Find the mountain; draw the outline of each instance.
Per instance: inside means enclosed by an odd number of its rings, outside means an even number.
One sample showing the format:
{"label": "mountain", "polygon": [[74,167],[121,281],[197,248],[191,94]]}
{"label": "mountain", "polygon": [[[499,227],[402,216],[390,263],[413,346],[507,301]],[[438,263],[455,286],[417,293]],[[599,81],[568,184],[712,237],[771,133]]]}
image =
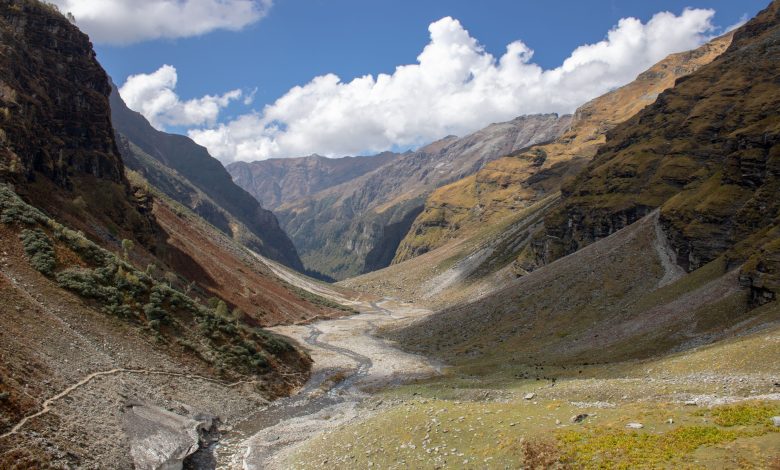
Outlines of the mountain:
{"label": "mountain", "polygon": [[427,198],[425,210],[416,220],[399,246],[393,266],[344,281],[345,286],[384,295],[404,297],[439,308],[482,297],[511,283],[516,277],[536,268],[531,243],[543,225],[544,219],[558,204],[561,184],[582,169],[604,143],[607,131],[627,120],[655,99],[661,91],[674,85],[675,80],[712,61],[728,47],[732,35],[725,35],[691,51],[671,55],[639,75],[635,81],[586,103],[576,111],[570,128],[555,141],[525,149],[489,163],[476,174],[437,189]]}
{"label": "mountain", "polygon": [[[263,208],[251,195],[236,185],[220,162],[209,155],[207,150],[187,137],[155,130],[143,116],[129,109],[122,100],[116,88],[112,87],[110,99],[112,123],[118,135],[119,148],[128,167],[142,174],[153,185],[161,189],[166,195],[190,208],[220,229],[259,253],[302,272],[303,267],[297,252],[289,238],[280,227],[278,221],[272,212]],[[155,165],[153,160],[164,166]]]}
{"label": "mountain", "polygon": [[401,155],[375,170],[357,178],[297,200],[283,204],[275,210],[282,225],[292,238],[307,268],[313,269],[339,279],[378,269],[388,265],[394,256],[396,249],[412,222],[422,209],[425,197],[435,188],[473,173],[487,162],[518,149],[554,139],[567,128],[571,117],[549,114],[521,117],[509,122],[494,124],[463,138],[451,136],[412,152]]}
{"label": "mountain", "polygon": [[446,308],[425,320],[388,334],[410,350],[430,354],[463,367],[488,368],[510,363],[565,366],[639,359],[689,350],[716,341],[776,326],[779,312],[777,305],[778,241],[778,115],[780,91],[780,2],[775,2],[735,33],[730,46],[712,62],[675,81],[675,86],[661,93],[655,102],[607,133],[606,141],[583,171],[563,186],[561,198],[547,209],[531,243],[541,265],[480,298]]}
{"label": "mountain", "polygon": [[778,244],[779,176],[780,101],[780,4],[773,2],[765,11],[736,32],[728,50],[711,63],[677,82],[675,87],[661,94],[656,102],[610,133],[607,142],[580,175],[563,185],[561,206],[545,218],[545,232],[535,242],[537,259],[547,262],[573,252],[626,226],[660,208],[660,224],[668,235],[678,264],[688,271],[694,271],[720,257],[727,257],[727,271],[742,266],[740,282],[751,287],[756,303],[774,299],[780,287],[780,248]]}
{"label": "mountain", "polygon": [[[209,436],[217,431],[218,418],[235,420],[273,399],[290,393],[307,379],[312,359],[289,340],[261,327],[341,315],[349,309],[293,286],[277,277],[262,258],[236,242],[123,164],[115,139],[109,103],[110,81],[96,59],[89,39],[48,3],[31,0],[0,1],[0,249],[0,414],[0,468],[153,468],[182,465],[195,454],[207,459]],[[150,157],[144,157],[164,183],[180,184],[189,192],[195,185]],[[158,446],[150,451],[149,438]]]}
{"label": "mountain", "polygon": [[633,82],[597,98],[577,109],[574,114],[570,128],[554,142],[519,151],[489,163],[473,175],[438,189],[426,200],[425,209],[417,218],[399,247],[393,262],[398,263],[441,246],[450,240],[465,236],[528,208],[549,195],[558,191],[563,181],[579,172],[604,142],[606,133],[620,123],[625,121],[655,100],[660,92],[673,86],[676,79],[691,73],[721,54],[731,42],[731,35],[727,34],[691,51],[671,55],[638,76]]}
{"label": "mountain", "polygon": [[[110,113],[104,99],[110,89],[105,72],[97,65],[88,38],[60,17],[39,14],[47,6],[29,2],[2,2],[3,53],[0,57],[0,130],[0,176],[4,181],[15,184],[17,191],[34,204],[71,226],[115,246],[124,238],[150,245],[155,243],[153,222],[148,216],[146,208],[136,202],[123,173],[123,166],[111,132]],[[70,67],[59,67],[62,62],[70,63]],[[50,44],[51,37],[57,37],[56,43]]]}
{"label": "mountain", "polygon": [[363,156],[338,158],[328,158],[317,155],[299,158],[280,158],[251,162],[233,162],[226,167],[236,184],[244,189],[257,199],[263,206],[272,210],[285,203],[299,199],[351,180],[370,172],[397,158],[398,154],[387,152],[375,156],[367,157]]}

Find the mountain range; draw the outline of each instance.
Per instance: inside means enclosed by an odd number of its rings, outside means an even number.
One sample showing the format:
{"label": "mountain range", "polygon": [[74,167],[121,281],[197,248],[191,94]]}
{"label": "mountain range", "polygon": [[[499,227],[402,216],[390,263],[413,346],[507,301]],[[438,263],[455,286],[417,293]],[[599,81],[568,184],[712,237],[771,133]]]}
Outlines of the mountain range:
{"label": "mountain range", "polygon": [[776,0],[749,22],[692,50],[669,55],[625,85],[581,105],[572,115],[535,114],[491,125],[463,137],[449,136],[414,150],[338,158],[316,155],[223,165],[188,137],[160,131],[127,106],[99,62],[88,37],[52,4],[35,0],[0,0],[0,423],[1,468],[461,468],[774,468],[778,461],[780,314],[780,0]]}

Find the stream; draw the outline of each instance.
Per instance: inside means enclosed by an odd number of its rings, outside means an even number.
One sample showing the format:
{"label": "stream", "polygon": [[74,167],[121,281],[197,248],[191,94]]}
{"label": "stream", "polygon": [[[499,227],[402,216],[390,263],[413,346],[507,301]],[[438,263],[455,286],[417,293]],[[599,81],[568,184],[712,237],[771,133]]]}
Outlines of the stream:
{"label": "stream", "polygon": [[311,377],[296,394],[276,401],[232,425],[232,429],[220,442],[215,450],[218,468],[252,470],[257,469],[284,468],[284,459],[300,446],[321,433],[353,420],[359,419],[362,412],[359,405],[371,395],[366,389],[374,389],[418,377],[429,376],[439,373],[439,367],[423,357],[400,351],[392,343],[372,335],[379,327],[408,322],[431,314],[428,310],[392,300],[386,299],[378,302],[344,301],[361,313],[332,320],[323,320],[310,325],[294,325],[271,328],[276,332],[293,338],[306,346],[314,361]]}

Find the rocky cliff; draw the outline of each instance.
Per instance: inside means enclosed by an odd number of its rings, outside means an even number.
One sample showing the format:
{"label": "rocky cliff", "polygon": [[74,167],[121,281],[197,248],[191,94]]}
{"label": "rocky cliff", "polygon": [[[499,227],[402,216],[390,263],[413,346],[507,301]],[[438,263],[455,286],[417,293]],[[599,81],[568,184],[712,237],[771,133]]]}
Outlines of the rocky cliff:
{"label": "rocky cliff", "polygon": [[[178,202],[190,208],[220,229],[259,253],[298,270],[304,270],[295,248],[289,238],[280,227],[278,221],[272,212],[263,208],[251,195],[236,185],[220,162],[209,155],[206,149],[185,136],[170,134],[154,129],[143,116],[128,109],[114,86],[111,95],[111,113],[114,127],[119,136],[120,150],[128,167],[143,174],[150,182]],[[177,174],[176,179],[149,164],[149,156]]]}
{"label": "rocky cliff", "polygon": [[399,244],[414,219],[422,209],[425,197],[435,188],[472,174],[488,162],[508,153],[531,145],[553,140],[568,127],[570,117],[549,114],[521,117],[509,122],[494,124],[463,138],[451,136],[412,152],[405,153],[374,171],[352,180],[319,192],[308,197],[281,205],[277,210],[281,223],[293,239],[307,267],[340,279],[387,266],[391,261]]}
{"label": "rocky cliff", "polygon": [[546,236],[537,240],[538,256],[546,262],[571,253],[632,223],[659,207],[661,224],[671,240],[679,264],[691,272],[723,254],[727,256],[729,269],[749,260],[743,269],[742,282],[753,287],[756,302],[774,298],[779,286],[778,228],[780,157],[780,119],[777,111],[780,107],[780,3],[775,2],[735,33],[729,49],[710,64],[677,81],[675,87],[661,94],[656,102],[608,134],[607,142],[584,171],[562,187],[563,200],[560,208],[546,218]]}
{"label": "rocky cliff", "polygon": [[256,198],[263,206],[272,210],[283,204],[299,199],[354,179],[372,171],[395,159],[400,155],[390,152],[386,152],[375,156],[365,157],[328,158],[317,155],[299,158],[280,158],[251,162],[235,162],[228,165],[227,169],[236,183]]}
{"label": "rocky cliff", "polygon": [[106,74],[97,62],[88,37],[73,26],[51,7],[40,2],[7,0],[0,3],[0,178],[16,185],[17,191],[30,201],[102,243],[117,245],[122,238],[133,239],[151,246],[154,242],[153,222],[148,216],[148,210],[131,193],[123,172],[124,168],[111,131],[110,112],[106,98],[111,89]]}
{"label": "rocky cliff", "polygon": [[473,232],[492,225],[525,209],[558,190],[565,179],[572,177],[589,161],[604,142],[607,131],[629,118],[654,101],[660,92],[673,86],[676,79],[691,73],[721,54],[730,45],[731,35],[726,35],[694,50],[671,55],[638,76],[633,82],[584,104],[575,112],[570,129],[554,142],[522,150],[489,163],[473,175],[438,189],[426,201],[425,208],[416,220],[400,245],[393,262],[399,263],[441,246],[449,240],[467,236]]}

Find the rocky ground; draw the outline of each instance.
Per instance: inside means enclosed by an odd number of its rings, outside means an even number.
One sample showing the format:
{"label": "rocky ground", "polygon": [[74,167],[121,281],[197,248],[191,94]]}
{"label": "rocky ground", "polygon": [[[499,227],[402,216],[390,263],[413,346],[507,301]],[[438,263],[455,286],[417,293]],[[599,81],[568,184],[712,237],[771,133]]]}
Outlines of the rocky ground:
{"label": "rocky ground", "polygon": [[[439,367],[422,357],[402,352],[387,341],[372,335],[379,327],[411,321],[429,314],[427,310],[392,301],[378,301],[346,300],[340,298],[362,313],[337,320],[325,320],[311,324],[276,327],[274,331],[295,339],[307,347],[315,363],[311,379],[297,394],[273,403],[248,416],[236,424],[217,449],[220,465],[226,468],[264,469],[269,468],[285,468],[284,460],[301,445],[340,426],[366,418],[373,410],[363,402],[371,396],[371,391],[393,384],[438,374]],[[338,299],[337,293],[319,285],[318,292]]]}

